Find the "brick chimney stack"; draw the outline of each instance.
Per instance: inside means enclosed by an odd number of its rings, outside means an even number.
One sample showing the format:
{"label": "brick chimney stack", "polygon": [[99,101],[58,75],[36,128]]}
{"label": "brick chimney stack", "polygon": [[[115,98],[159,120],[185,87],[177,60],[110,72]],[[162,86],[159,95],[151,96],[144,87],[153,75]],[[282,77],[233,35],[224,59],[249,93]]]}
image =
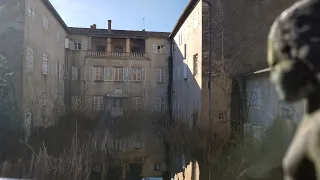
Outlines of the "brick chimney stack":
{"label": "brick chimney stack", "polygon": [[112,21],[110,20],[108,20],[108,33],[111,33],[111,27]]}

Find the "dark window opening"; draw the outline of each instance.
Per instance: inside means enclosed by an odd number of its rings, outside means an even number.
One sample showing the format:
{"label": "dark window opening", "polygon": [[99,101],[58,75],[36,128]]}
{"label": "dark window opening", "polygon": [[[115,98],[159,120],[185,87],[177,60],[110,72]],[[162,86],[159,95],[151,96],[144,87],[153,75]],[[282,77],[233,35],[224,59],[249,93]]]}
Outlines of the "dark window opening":
{"label": "dark window opening", "polygon": [[96,51],[100,52],[104,52],[105,50],[105,46],[103,45],[97,45],[96,47]]}

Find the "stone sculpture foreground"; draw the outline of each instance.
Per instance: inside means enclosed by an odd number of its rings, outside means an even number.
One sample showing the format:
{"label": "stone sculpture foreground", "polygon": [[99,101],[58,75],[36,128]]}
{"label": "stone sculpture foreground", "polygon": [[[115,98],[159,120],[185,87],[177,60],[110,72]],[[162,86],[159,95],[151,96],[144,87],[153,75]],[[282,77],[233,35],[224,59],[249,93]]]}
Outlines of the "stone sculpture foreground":
{"label": "stone sculpture foreground", "polygon": [[271,81],[275,86],[280,98],[289,102],[295,102],[303,99],[306,100],[307,107],[305,116],[298,128],[288,150],[283,160],[284,180],[313,180],[320,179],[320,0],[300,0],[282,13],[274,22],[271,28],[268,39],[268,63],[271,69]]}

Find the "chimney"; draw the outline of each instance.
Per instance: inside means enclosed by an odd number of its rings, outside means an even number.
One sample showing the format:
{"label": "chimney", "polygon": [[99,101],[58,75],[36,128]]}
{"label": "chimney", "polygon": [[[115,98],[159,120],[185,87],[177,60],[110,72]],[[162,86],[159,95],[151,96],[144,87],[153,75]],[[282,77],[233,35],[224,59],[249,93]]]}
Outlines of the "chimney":
{"label": "chimney", "polygon": [[93,29],[93,25],[90,25],[90,29]]}
{"label": "chimney", "polygon": [[93,29],[96,29],[96,24],[91,25],[93,26]]}
{"label": "chimney", "polygon": [[112,21],[110,20],[108,20],[108,33],[111,33],[111,25]]}

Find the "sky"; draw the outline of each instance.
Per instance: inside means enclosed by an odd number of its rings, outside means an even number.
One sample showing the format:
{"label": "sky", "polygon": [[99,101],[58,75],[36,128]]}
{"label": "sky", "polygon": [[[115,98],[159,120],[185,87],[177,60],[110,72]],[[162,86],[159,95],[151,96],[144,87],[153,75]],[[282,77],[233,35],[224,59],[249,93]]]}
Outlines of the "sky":
{"label": "sky", "polygon": [[[108,28],[108,19],[112,19],[112,29],[136,30],[140,30],[144,29],[144,23],[146,31],[152,31],[171,32],[173,29],[178,19],[189,1],[190,0],[50,0],[50,1],[56,9],[62,18],[69,27],[89,27],[93,24],[97,24],[97,28]],[[143,21],[143,16],[146,19]]]}

